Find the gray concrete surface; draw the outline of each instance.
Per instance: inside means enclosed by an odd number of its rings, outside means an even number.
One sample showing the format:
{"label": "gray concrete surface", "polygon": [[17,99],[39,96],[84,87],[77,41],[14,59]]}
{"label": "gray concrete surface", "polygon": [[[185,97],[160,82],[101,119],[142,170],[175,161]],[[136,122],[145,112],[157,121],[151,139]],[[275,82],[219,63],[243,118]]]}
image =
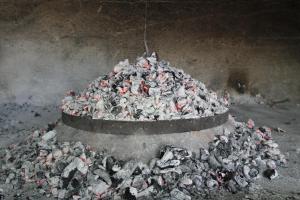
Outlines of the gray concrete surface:
{"label": "gray concrete surface", "polygon": [[[294,0],[262,1],[257,0],[251,1],[204,1],[173,1],[166,3],[156,3],[152,0],[149,5],[148,34],[148,41],[150,49],[158,52],[161,58],[165,59],[202,81],[210,88],[220,91],[236,87],[238,82],[247,86],[245,92],[254,95],[259,93],[269,99],[280,100],[288,98],[299,103],[300,97],[300,62],[299,58],[300,22],[299,1]],[[54,103],[58,104],[68,89],[81,90],[92,80],[98,76],[109,72],[118,61],[127,58],[134,59],[143,53],[144,4],[138,3],[101,3],[95,0],[66,1],[56,0],[47,1],[43,0],[20,0],[16,1],[0,0],[0,102],[15,102],[22,103],[31,100],[33,104],[41,106]]]}

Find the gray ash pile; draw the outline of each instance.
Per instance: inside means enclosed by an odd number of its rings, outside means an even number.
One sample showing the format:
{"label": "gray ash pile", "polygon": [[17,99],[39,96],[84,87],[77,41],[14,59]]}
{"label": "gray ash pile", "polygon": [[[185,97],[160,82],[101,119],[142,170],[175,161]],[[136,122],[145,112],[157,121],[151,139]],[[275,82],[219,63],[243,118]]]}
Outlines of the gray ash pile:
{"label": "gray ash pile", "polygon": [[56,130],[36,131],[25,141],[19,144],[0,151],[0,189],[5,197],[9,190],[15,192],[23,189],[26,185],[30,185],[32,189],[42,194],[60,199],[181,199],[190,200],[220,191],[229,191],[233,193],[240,191],[245,191],[255,188],[255,179],[264,176],[271,179],[278,177],[277,167],[287,163],[271,136],[271,130],[266,127],[255,128],[252,120],[247,123],[234,122],[234,130],[223,129],[221,134],[216,136],[207,149],[199,149],[199,155],[183,148],[171,146],[163,146],[159,156],[151,160],[148,165],[136,160],[123,161],[118,160],[106,153],[95,151],[91,147],[80,142],[74,143],[65,142],[61,143],[56,140]]}
{"label": "gray ash pile", "polygon": [[71,115],[80,116],[88,116],[94,119],[117,120],[158,120],[185,119],[212,116],[228,111],[226,99],[218,98],[216,93],[207,89],[203,83],[194,79],[189,75],[178,69],[171,67],[169,63],[164,61],[158,61],[156,54],[154,53],[149,57],[141,57],[137,59],[136,63],[130,64],[128,60],[123,61],[116,65],[113,70],[109,75],[102,76],[92,82],[87,89],[86,89],[77,96],[73,90],[64,98],[62,108],[63,112]]}

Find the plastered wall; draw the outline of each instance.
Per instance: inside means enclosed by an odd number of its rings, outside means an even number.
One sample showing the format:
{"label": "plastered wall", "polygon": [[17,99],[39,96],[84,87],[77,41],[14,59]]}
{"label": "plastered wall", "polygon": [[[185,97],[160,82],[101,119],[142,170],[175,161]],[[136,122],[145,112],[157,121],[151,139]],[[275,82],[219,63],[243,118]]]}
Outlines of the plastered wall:
{"label": "plastered wall", "polygon": [[[268,99],[279,100],[287,98],[294,102],[300,102],[300,7],[298,1],[173,1],[165,3],[150,2],[148,8],[148,19],[147,28],[149,49],[157,51],[160,57],[171,62],[175,66],[183,69],[194,77],[202,81],[210,88],[220,91],[227,89],[235,96],[240,92],[253,95],[260,94]],[[21,102],[30,101],[35,104],[58,104],[65,93],[68,89],[81,90],[92,80],[102,74],[108,73],[117,62],[126,58],[133,60],[144,52],[143,36],[144,26],[144,3],[115,3],[95,1],[45,0],[27,1],[23,0],[17,1],[0,0],[0,102],[14,101]],[[239,83],[244,84],[245,88],[241,90],[235,87]]]}

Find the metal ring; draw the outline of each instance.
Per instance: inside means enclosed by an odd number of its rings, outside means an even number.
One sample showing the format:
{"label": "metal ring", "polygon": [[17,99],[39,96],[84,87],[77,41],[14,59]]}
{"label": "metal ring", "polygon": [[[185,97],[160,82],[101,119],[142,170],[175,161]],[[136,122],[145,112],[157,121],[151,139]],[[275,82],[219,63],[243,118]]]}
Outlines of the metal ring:
{"label": "metal ring", "polygon": [[85,131],[101,133],[108,134],[129,135],[140,134],[149,134],[147,135],[155,134],[178,133],[182,132],[197,131],[214,127],[224,124],[228,120],[229,110],[221,114],[217,114],[213,116],[197,118],[195,119],[186,119],[168,120],[146,121],[120,121],[114,120],[92,119],[91,117],[77,116],[70,115],[66,113],[62,112],[62,122],[67,125],[77,129],[85,130]]}

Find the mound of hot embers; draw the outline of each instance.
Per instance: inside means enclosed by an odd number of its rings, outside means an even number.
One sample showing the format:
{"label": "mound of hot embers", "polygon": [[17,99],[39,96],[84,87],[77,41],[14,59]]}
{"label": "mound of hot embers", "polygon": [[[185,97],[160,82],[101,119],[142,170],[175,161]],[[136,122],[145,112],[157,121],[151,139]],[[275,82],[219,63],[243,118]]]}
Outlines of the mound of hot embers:
{"label": "mound of hot embers", "polygon": [[265,127],[255,128],[251,120],[250,123],[233,122],[235,127],[233,131],[225,129],[210,143],[208,149],[200,149],[200,156],[186,149],[172,146],[166,146],[161,149],[161,155],[157,158],[152,159],[148,165],[136,160],[124,161],[118,160],[108,154],[95,151],[90,146],[84,145],[80,142],[74,143],[59,143],[56,139],[56,131],[35,131],[29,139],[22,143],[0,151],[0,189],[6,195],[19,190],[30,184],[32,189],[36,188],[39,193],[63,199],[182,199],[189,200],[218,191],[228,190],[234,193],[238,191],[253,189],[255,179],[262,176],[272,179],[278,176],[277,166],[284,165],[286,161],[276,143],[272,141],[270,128]]}
{"label": "mound of hot embers", "polygon": [[77,116],[89,116],[94,119],[117,120],[158,120],[181,119],[195,118],[211,116],[226,112],[228,108],[226,99],[218,99],[216,93],[207,89],[203,83],[194,79],[189,75],[178,69],[171,67],[168,62],[162,61],[158,61],[155,52],[149,57],[141,57],[137,59],[136,63],[131,64],[126,60],[117,64],[109,75],[102,76],[92,82],[87,89],[78,95],[72,91],[64,98],[62,108],[64,113]]}

